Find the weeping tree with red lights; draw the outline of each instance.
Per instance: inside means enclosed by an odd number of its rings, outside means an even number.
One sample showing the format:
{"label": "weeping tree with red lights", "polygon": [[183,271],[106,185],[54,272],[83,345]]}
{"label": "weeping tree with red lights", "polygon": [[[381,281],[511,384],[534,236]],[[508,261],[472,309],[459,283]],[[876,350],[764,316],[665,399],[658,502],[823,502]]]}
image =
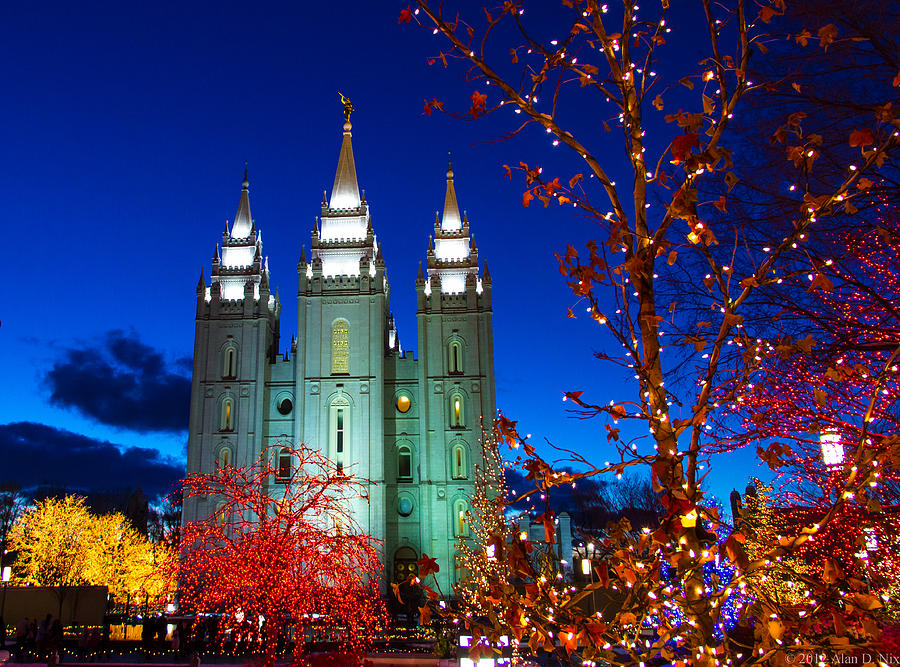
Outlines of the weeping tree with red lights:
{"label": "weeping tree with red lights", "polygon": [[366,482],[337,468],[335,463],[305,446],[276,445],[264,451],[258,460],[245,467],[221,466],[214,473],[192,475],[184,481],[184,496],[207,499],[213,511],[208,519],[184,524],[179,572],[181,606],[186,612],[219,614],[221,640],[228,631],[259,636],[265,665],[273,665],[280,645],[293,630],[295,659],[302,655],[305,635],[316,618],[339,630],[340,650],[347,655],[358,654],[386,622],[386,612],[378,589],[383,570],[378,543],[360,530],[353,513],[354,504],[366,502]]}
{"label": "weeping tree with red lights", "polygon": [[[720,412],[734,413],[770,357],[806,354],[816,341],[792,330],[778,331],[770,293],[789,279],[810,273],[806,254],[832,220],[843,221],[870,209],[874,181],[892,179],[899,127],[892,105],[900,79],[894,51],[865,35],[857,25],[821,12],[795,16],[783,0],[708,2],[670,13],[669,2],[562,0],[556,5],[510,0],[468,15],[450,3],[418,0],[400,13],[399,22],[419,24],[442,41],[428,63],[439,67],[461,62],[471,85],[458,112],[438,96],[425,101],[425,114],[441,112],[470,119],[493,115],[508,128],[505,139],[543,138],[556,153],[544,169],[531,158],[504,168],[524,180],[523,205],[568,206],[597,224],[598,240],[558,253],[560,271],[577,299],[568,316],[587,311],[611,347],[597,357],[620,366],[634,388],[632,396],[593,399],[576,390],[564,395],[581,415],[603,419],[605,431],[590,447],[567,451],[562,461],[584,471],[572,474],[545,460],[509,418],[500,417],[497,436],[520,454],[519,461],[540,490],[588,476],[622,472],[632,466],[648,466],[666,514],[657,527],[637,537],[623,527],[612,527],[606,548],[612,555],[589,588],[612,588],[623,604],[611,617],[586,617],[577,604],[580,593],[536,581],[525,596],[508,581],[490,582],[491,602],[496,609],[521,611],[501,623],[473,616],[460,619],[474,632],[493,642],[507,629],[520,639],[539,634],[543,648],[617,664],[636,664],[661,657],[679,664],[784,663],[795,649],[817,652],[878,642],[880,600],[866,592],[864,583],[836,569],[814,585],[815,595],[798,606],[754,595],[754,586],[765,579],[792,577],[789,556],[818,536],[847,503],[869,512],[870,485],[898,465],[896,441],[888,437],[853,449],[838,491],[817,521],[776,535],[727,525],[705,501],[701,484],[715,453],[740,447],[740,441],[724,442],[713,425]],[[816,94],[838,86],[848,70],[866,75],[869,94],[840,105],[840,123],[819,110],[824,100]],[[756,630],[747,637],[724,626],[721,611],[739,590],[753,597],[742,618]],[[772,126],[764,143],[749,141],[740,120],[761,115]],[[704,581],[703,566],[713,561],[730,563],[736,572],[730,581]],[[855,614],[855,634],[845,633],[832,612]],[[778,168],[763,180],[753,170],[763,157]],[[792,450],[764,448],[762,458],[796,456]],[[863,398],[870,403],[881,388],[880,379]],[[703,52],[699,62],[682,54]]]}

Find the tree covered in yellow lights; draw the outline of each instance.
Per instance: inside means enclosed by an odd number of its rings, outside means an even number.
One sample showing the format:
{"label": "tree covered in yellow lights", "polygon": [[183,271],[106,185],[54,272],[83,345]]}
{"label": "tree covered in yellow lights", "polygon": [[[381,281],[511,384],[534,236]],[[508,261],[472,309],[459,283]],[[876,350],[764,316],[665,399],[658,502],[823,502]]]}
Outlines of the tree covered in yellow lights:
{"label": "tree covered in yellow lights", "polygon": [[151,543],[136,531],[125,516],[118,513],[98,516],[91,513],[80,496],[68,495],[62,498],[48,498],[29,507],[11,529],[9,538],[10,550],[18,553],[13,568],[14,582],[53,587],[57,594],[60,614],[65,597],[72,588],[81,585],[106,585],[114,600],[124,601],[128,598],[152,602],[165,599],[173,593],[173,583],[169,575],[174,554],[171,548]]}

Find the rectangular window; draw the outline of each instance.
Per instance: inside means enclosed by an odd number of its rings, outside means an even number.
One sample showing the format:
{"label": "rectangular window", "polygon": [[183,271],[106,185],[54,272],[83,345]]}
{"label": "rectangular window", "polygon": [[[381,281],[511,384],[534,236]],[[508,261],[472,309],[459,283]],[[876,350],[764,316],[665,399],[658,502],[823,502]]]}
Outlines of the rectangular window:
{"label": "rectangular window", "polygon": [[344,409],[338,409],[336,415],[337,426],[336,429],[336,453],[343,453],[344,449]]}
{"label": "rectangular window", "polygon": [[411,454],[407,451],[401,451],[398,461],[398,470],[399,478],[404,479],[411,479],[412,476],[411,471]]}

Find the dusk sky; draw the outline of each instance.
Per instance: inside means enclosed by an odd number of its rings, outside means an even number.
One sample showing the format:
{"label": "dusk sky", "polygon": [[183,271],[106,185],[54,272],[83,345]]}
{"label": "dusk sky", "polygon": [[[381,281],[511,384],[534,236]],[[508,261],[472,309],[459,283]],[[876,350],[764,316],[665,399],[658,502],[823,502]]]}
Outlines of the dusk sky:
{"label": "dusk sky", "polygon": [[[448,150],[452,155],[460,207],[466,209],[481,257],[488,262],[493,280],[495,359],[498,406],[526,431],[601,462],[610,457],[602,422],[572,420],[560,398],[564,391],[585,390],[585,398],[603,404],[628,392],[622,372],[593,359],[592,351],[609,344],[590,321],[565,317],[574,299],[558,272],[553,252],[588,241],[597,230],[566,207],[521,206],[521,182],[503,178],[503,163],[552,161],[550,142],[537,130],[498,144],[507,117],[472,123],[423,113],[423,100],[435,97],[462,105],[475,86],[463,80],[463,69],[427,65],[443,45],[425,31],[396,22],[404,3],[193,3],[49,2],[6,5],[1,55],[5,66],[0,122],[5,170],[2,185],[7,281],[0,304],[0,363],[4,369],[0,410],[0,478],[110,489],[140,484],[157,492],[175,469],[183,473],[197,281],[202,269],[208,282],[212,255],[226,219],[234,219],[245,161],[249,167],[251,207],[282,303],[281,352],[296,330],[297,260],[334,177],[343,120],[338,90],[353,100],[353,143],[360,187],[365,189],[390,279],[392,304],[404,349],[415,349],[415,279],[419,260],[424,260],[435,212],[443,203]],[[759,471],[747,456],[718,459],[710,487],[721,499]],[[611,134],[610,154],[621,152]]]}

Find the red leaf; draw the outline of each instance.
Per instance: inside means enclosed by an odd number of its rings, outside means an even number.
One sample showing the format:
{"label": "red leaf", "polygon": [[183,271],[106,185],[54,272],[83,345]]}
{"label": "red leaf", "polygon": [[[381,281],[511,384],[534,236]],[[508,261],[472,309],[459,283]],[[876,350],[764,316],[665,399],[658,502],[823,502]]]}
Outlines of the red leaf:
{"label": "red leaf", "polygon": [[471,98],[472,105],[469,112],[473,117],[477,117],[485,113],[486,109],[487,95],[479,93],[477,90],[472,93]]}
{"label": "red leaf", "polygon": [[866,128],[851,131],[849,139],[849,145],[852,147],[862,147],[875,143],[874,137],[871,130]]}
{"label": "red leaf", "polygon": [[526,190],[523,194],[522,201],[523,207],[528,207],[531,201],[533,200],[534,196],[530,190]]}
{"label": "red leaf", "polygon": [[419,578],[423,579],[432,574],[439,572],[439,566],[436,559],[428,557],[427,553],[423,552],[421,557],[418,559],[417,564],[419,568]]}
{"label": "red leaf", "polygon": [[671,148],[672,162],[677,164],[684,161],[689,153],[692,147],[699,147],[699,136],[695,133],[688,133],[677,137],[672,141]]}
{"label": "red leaf", "polygon": [[420,613],[420,625],[425,626],[430,622],[431,616],[431,610],[427,604],[426,605],[418,608]]}
{"label": "red leaf", "polygon": [[406,9],[401,10],[398,20],[398,24],[407,23],[411,23],[412,17],[412,11],[409,5]]}

